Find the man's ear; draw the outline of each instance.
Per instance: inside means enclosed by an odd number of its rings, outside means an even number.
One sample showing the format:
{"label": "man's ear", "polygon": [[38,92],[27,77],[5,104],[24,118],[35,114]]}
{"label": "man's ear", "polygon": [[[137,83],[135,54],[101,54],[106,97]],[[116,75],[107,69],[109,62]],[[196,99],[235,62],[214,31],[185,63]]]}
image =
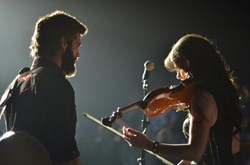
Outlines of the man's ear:
{"label": "man's ear", "polygon": [[61,46],[64,52],[66,50],[67,46],[68,46],[67,41],[65,37],[61,37],[60,42],[61,42]]}

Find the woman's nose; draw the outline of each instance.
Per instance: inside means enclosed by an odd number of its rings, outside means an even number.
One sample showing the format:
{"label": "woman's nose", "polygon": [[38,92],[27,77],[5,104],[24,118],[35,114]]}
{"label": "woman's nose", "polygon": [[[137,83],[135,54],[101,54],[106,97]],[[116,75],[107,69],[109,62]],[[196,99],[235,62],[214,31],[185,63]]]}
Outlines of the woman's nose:
{"label": "woman's nose", "polygon": [[177,71],[176,73],[176,77],[179,81],[181,78],[181,76],[180,71]]}

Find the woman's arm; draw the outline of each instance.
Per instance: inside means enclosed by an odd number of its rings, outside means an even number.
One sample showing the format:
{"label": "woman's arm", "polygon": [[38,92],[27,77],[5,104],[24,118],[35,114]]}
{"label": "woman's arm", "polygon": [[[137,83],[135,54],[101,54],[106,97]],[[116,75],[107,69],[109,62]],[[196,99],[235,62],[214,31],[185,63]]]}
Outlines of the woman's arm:
{"label": "woman's arm", "polygon": [[[191,111],[190,115],[191,115],[189,135],[189,140],[187,144],[172,144],[160,143],[158,149],[158,154],[163,154],[170,155],[179,159],[199,161],[201,159],[202,155],[205,150],[208,141],[210,128],[213,126],[217,119],[217,109],[215,101],[213,97],[210,93],[204,92],[199,92],[194,95],[192,99],[191,106]],[[131,128],[124,128],[123,132],[124,136],[124,139],[128,142],[130,146],[135,147],[147,149],[152,151],[153,145],[153,141],[149,139],[146,135],[139,132]]]}

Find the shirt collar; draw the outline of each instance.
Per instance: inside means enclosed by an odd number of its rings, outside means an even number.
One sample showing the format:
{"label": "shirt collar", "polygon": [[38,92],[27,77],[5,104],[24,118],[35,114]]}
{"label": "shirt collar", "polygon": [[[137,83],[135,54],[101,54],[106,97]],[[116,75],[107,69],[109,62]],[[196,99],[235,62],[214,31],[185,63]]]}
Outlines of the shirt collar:
{"label": "shirt collar", "polygon": [[56,63],[49,59],[45,58],[38,58],[34,59],[34,60],[31,66],[31,70],[33,70],[39,67],[42,67],[47,68],[51,70],[53,70],[53,72],[58,72],[56,73],[63,75],[61,76],[65,77],[65,75]]}

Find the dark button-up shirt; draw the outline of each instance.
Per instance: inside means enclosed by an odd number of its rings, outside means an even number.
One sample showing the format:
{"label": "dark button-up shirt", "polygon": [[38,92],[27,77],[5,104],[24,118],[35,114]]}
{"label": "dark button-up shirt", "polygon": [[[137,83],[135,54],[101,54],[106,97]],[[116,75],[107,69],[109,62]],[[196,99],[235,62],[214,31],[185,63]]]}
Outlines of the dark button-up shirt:
{"label": "dark button-up shirt", "polygon": [[48,151],[51,157],[52,161],[67,161],[75,158],[79,156],[79,152],[77,148],[75,137],[76,117],[76,111],[74,91],[69,81],[65,77],[61,69],[52,61],[45,59],[36,59],[32,65],[31,70],[23,74],[18,80],[17,91],[17,96],[14,101],[14,110],[16,113],[16,117],[14,125],[14,131],[24,131],[29,133],[39,139]]}

